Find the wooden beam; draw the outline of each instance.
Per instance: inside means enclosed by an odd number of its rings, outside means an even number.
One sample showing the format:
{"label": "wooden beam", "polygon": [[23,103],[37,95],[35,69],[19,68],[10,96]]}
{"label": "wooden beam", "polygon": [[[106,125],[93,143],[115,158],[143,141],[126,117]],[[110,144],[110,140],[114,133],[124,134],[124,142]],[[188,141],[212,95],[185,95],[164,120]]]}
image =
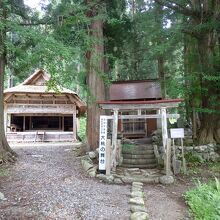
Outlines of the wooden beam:
{"label": "wooden beam", "polygon": [[[160,114],[153,114],[151,115],[119,115],[118,118],[121,119],[147,119],[158,118],[162,118],[162,115]],[[178,118],[181,116],[178,114],[167,114],[166,117],[169,118]]]}
{"label": "wooden beam", "polygon": [[[118,119],[147,119],[158,118],[158,119],[162,118],[162,115],[160,114],[153,114],[151,115],[118,115]],[[166,117],[169,118],[178,118],[181,116],[178,114],[166,114]],[[113,116],[104,116],[108,118],[106,119],[112,119],[115,117]]]}
{"label": "wooden beam", "polygon": [[8,107],[7,112],[10,113],[16,114],[23,113],[35,114],[38,113],[55,113],[68,114],[72,114],[75,109],[75,105],[69,104],[55,104],[57,105],[51,104],[21,104],[16,103],[12,104],[8,104],[7,107]]}
{"label": "wooden beam", "polygon": [[168,108],[174,108],[178,107],[178,105],[182,102],[173,102],[169,103],[164,103],[148,104],[116,104],[98,104],[100,105],[102,109],[108,109],[113,110],[111,109],[127,110],[131,110],[146,109],[150,109],[154,110],[159,109],[163,107]]}
{"label": "wooden beam", "polygon": [[6,94],[4,98],[4,101],[7,102],[12,96],[12,94]]}

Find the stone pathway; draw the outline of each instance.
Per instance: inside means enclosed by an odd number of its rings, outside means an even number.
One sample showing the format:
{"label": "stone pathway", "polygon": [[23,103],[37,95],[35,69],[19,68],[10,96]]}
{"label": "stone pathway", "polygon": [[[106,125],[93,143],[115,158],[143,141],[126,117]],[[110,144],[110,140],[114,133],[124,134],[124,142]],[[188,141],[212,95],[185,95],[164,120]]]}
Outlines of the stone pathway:
{"label": "stone pathway", "polygon": [[133,182],[132,184],[131,195],[131,199],[129,200],[131,213],[130,220],[147,220],[149,219],[145,206],[144,198],[143,187],[143,183],[139,182]]}

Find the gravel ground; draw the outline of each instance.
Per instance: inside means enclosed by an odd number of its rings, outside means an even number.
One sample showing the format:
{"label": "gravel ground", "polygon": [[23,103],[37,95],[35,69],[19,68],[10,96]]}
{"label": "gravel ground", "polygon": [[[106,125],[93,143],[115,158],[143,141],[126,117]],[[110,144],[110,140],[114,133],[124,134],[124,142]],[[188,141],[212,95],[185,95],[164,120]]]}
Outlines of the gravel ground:
{"label": "gravel ground", "polygon": [[164,186],[157,184],[159,185],[149,186],[144,185],[144,192],[146,196],[145,204],[147,208],[148,213],[151,220],[184,220],[188,219],[189,220],[189,214],[185,203],[183,198],[182,193],[186,191],[186,187],[178,183],[178,185]]}
{"label": "gravel ground", "polygon": [[19,156],[18,160],[15,165],[9,168],[10,175],[5,177],[0,177],[0,190],[8,200],[0,202],[0,219],[5,219],[10,220],[17,219],[22,220],[31,219],[43,219],[48,220],[52,219],[91,220],[97,219],[104,220],[118,220],[129,219],[129,207],[128,202],[129,200],[130,186],[108,185],[98,181],[97,179],[87,177],[81,167],[80,159],[73,156],[71,150],[71,146],[65,145],[52,145],[48,144],[30,144],[25,146],[21,145],[13,147]]}

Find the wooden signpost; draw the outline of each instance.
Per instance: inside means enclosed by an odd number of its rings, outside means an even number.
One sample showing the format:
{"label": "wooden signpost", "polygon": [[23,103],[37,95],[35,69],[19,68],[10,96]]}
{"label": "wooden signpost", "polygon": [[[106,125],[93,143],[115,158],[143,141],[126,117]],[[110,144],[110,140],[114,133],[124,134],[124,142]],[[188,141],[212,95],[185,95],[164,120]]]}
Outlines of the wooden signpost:
{"label": "wooden signpost", "polygon": [[173,129],[170,129],[170,135],[173,140],[173,153],[174,151],[173,157],[173,161],[174,175],[176,171],[176,165],[175,163],[176,159],[175,150],[175,146],[174,139],[176,138],[180,138],[181,142],[182,157],[183,169],[184,174],[186,174],[186,163],[184,155],[184,148],[183,143],[184,133],[184,129],[182,128],[177,128]]}
{"label": "wooden signpost", "polygon": [[105,172],[106,170],[106,154],[107,138],[107,125],[108,121],[106,117],[104,116],[100,116],[100,127],[99,144],[99,169],[101,172]]}

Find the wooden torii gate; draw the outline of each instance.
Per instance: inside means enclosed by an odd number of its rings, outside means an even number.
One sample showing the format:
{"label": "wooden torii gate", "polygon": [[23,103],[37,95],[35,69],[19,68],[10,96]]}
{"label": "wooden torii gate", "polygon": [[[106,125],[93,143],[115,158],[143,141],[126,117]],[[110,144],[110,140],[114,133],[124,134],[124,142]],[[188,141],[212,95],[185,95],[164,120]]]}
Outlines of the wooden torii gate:
{"label": "wooden torii gate", "polygon": [[[112,147],[111,170],[115,172],[117,164],[116,158],[117,148],[118,119],[145,119],[154,118],[161,119],[162,134],[163,144],[164,149],[166,152],[166,146],[168,137],[167,124],[167,118],[179,118],[179,114],[167,114],[167,109],[172,108],[177,108],[179,104],[184,100],[182,99],[171,99],[169,100],[165,100],[143,101],[114,101],[98,102],[101,108],[105,110],[109,110],[113,111],[113,115],[109,116],[105,115],[100,116],[100,147],[103,147],[103,151],[100,151],[100,156],[106,156],[106,151],[104,150],[105,147],[101,145],[102,143],[106,145],[102,140],[102,123],[104,119],[105,123],[109,120],[113,120],[112,137]],[[120,110],[137,110],[139,114],[135,115],[120,115],[118,114]],[[157,114],[145,115],[141,115],[141,110],[159,110]],[[106,168],[105,164],[99,164],[99,168],[104,169]],[[108,130],[104,129],[106,133],[105,132],[105,137],[107,137],[107,131]],[[110,170],[106,170],[106,174],[110,174]],[[106,160],[103,160],[103,163],[106,163]]]}

